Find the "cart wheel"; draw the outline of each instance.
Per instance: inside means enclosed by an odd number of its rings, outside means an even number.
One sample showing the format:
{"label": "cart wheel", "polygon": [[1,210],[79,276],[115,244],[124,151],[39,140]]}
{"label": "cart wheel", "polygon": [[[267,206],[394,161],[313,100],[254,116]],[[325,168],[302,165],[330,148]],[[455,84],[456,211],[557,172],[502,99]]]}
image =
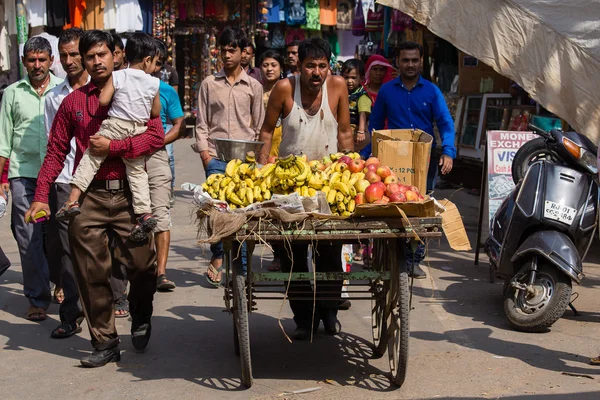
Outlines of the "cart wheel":
{"label": "cart wheel", "polygon": [[234,351],[235,355],[239,357],[240,355],[240,351],[239,342],[238,333],[235,322],[234,321],[233,328],[234,347]]}
{"label": "cart wheel", "polygon": [[252,386],[253,382],[251,360],[248,315],[249,315],[247,306],[246,287],[245,277],[241,275],[236,275],[234,282],[234,305],[233,309],[234,317],[234,342],[238,344],[238,351],[240,358],[242,374],[242,384],[248,388]]}
{"label": "cart wheel", "polygon": [[387,325],[387,319],[385,316],[385,309],[387,298],[387,283],[377,282],[372,283],[373,292],[373,296],[371,301],[372,317],[373,350],[373,358],[381,358],[385,353],[388,344]]}
{"label": "cart wheel", "polygon": [[390,379],[392,383],[400,387],[403,383],[406,377],[408,357],[409,327],[409,281],[407,272],[401,272],[399,275],[399,284],[397,296],[397,304],[392,304],[390,319],[390,325],[388,329],[388,354],[389,358],[391,375]]}

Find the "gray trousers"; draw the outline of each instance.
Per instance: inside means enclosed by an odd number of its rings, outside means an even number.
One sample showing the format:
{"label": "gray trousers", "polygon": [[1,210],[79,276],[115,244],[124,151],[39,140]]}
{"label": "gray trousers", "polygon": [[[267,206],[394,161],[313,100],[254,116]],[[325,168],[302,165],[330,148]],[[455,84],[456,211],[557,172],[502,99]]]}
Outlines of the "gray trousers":
{"label": "gray trousers", "polygon": [[69,246],[68,229],[69,225],[69,221],[58,221],[53,217],[66,201],[67,203],[71,190],[71,185],[62,183],[56,183],[52,185],[49,198],[49,205],[51,212],[51,218],[47,223],[47,229],[46,244],[49,269],[52,275],[59,277],[59,282],[55,282],[58,286],[63,288],[64,296],[64,301],[60,304],[59,312],[61,323],[71,323],[84,314],[79,301],[79,293],[73,269],[73,265]]}
{"label": "gray trousers", "polygon": [[13,225],[15,238],[19,250],[23,274],[24,295],[30,300],[31,305],[47,309],[51,302],[51,296],[49,282],[49,269],[43,249],[43,234],[41,224],[25,224],[24,216],[33,201],[36,187],[36,179],[30,178],[11,178],[9,182],[12,195],[12,217],[11,221]]}

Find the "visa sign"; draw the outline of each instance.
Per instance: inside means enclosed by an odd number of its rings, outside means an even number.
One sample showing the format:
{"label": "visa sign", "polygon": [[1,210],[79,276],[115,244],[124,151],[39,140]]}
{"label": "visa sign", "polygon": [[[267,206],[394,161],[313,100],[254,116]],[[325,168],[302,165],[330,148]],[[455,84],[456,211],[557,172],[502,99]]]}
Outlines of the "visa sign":
{"label": "visa sign", "polygon": [[516,154],[517,150],[502,149],[493,149],[493,173],[498,174],[511,174],[512,162]]}

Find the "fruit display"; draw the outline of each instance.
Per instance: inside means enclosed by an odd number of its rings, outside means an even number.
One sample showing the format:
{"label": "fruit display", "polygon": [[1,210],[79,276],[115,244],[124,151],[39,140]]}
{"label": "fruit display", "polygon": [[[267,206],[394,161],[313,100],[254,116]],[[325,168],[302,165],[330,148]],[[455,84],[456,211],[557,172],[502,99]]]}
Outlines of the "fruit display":
{"label": "fruit display", "polygon": [[352,215],[357,205],[370,203],[377,204],[385,204],[389,202],[407,202],[424,200],[417,188],[401,184],[389,167],[380,165],[379,160],[373,156],[364,162],[356,152],[347,154],[339,153],[331,154],[320,160],[308,161],[306,157],[292,155],[282,158],[269,158],[268,163],[260,168],[256,163],[254,152],[249,152],[244,162],[238,159],[229,162],[224,173],[210,175],[202,187],[212,198],[227,202],[231,209],[242,208],[251,204],[271,199],[273,194],[287,195],[295,192],[304,197],[313,197],[320,191],[324,193],[333,215],[348,216]]}

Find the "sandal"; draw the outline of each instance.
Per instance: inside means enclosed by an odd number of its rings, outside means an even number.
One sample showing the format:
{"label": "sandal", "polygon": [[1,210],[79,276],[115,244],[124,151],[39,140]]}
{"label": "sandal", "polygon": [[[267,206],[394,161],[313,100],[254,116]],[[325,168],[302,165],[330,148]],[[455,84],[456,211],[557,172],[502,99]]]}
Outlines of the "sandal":
{"label": "sandal", "polygon": [[56,286],[54,290],[53,298],[53,302],[57,304],[62,304],[62,303],[64,300],[64,294],[63,289],[57,286]]}
{"label": "sandal", "polygon": [[61,339],[63,338],[67,338],[83,331],[79,321],[77,320],[70,323],[61,323],[58,327],[53,330],[51,334],[51,338]]}
{"label": "sandal", "polygon": [[61,208],[55,216],[56,220],[60,221],[64,221],[72,219],[81,213],[79,201],[76,201],[72,203],[65,202]]}
{"label": "sandal", "polygon": [[[130,314],[129,309],[129,305],[128,301],[124,298],[119,298],[115,303],[115,317],[118,318],[125,318],[129,316]],[[117,312],[121,312],[122,313],[117,313]]]}
{"label": "sandal", "polygon": [[[207,271],[205,275],[208,283],[216,287],[220,287],[221,286],[222,278],[222,264],[219,268],[215,268],[212,263],[212,262],[216,260],[211,260],[211,262]],[[210,276],[210,274],[211,274],[219,279],[217,279],[213,280]]]}
{"label": "sandal", "polygon": [[600,365],[600,356],[598,356],[598,357],[590,359],[590,364],[593,365]]}
{"label": "sandal", "polygon": [[46,320],[46,311],[45,309],[40,307],[30,306],[27,312],[26,320],[37,322]]}
{"label": "sandal", "polygon": [[148,238],[149,234],[153,231],[157,224],[156,220],[152,214],[144,214],[137,219],[137,224],[130,232],[129,236],[132,241],[139,242],[145,241]]}
{"label": "sandal", "polygon": [[160,291],[170,291],[176,288],[176,287],[175,283],[167,279],[166,274],[162,274],[158,276],[157,281],[157,290]]}

